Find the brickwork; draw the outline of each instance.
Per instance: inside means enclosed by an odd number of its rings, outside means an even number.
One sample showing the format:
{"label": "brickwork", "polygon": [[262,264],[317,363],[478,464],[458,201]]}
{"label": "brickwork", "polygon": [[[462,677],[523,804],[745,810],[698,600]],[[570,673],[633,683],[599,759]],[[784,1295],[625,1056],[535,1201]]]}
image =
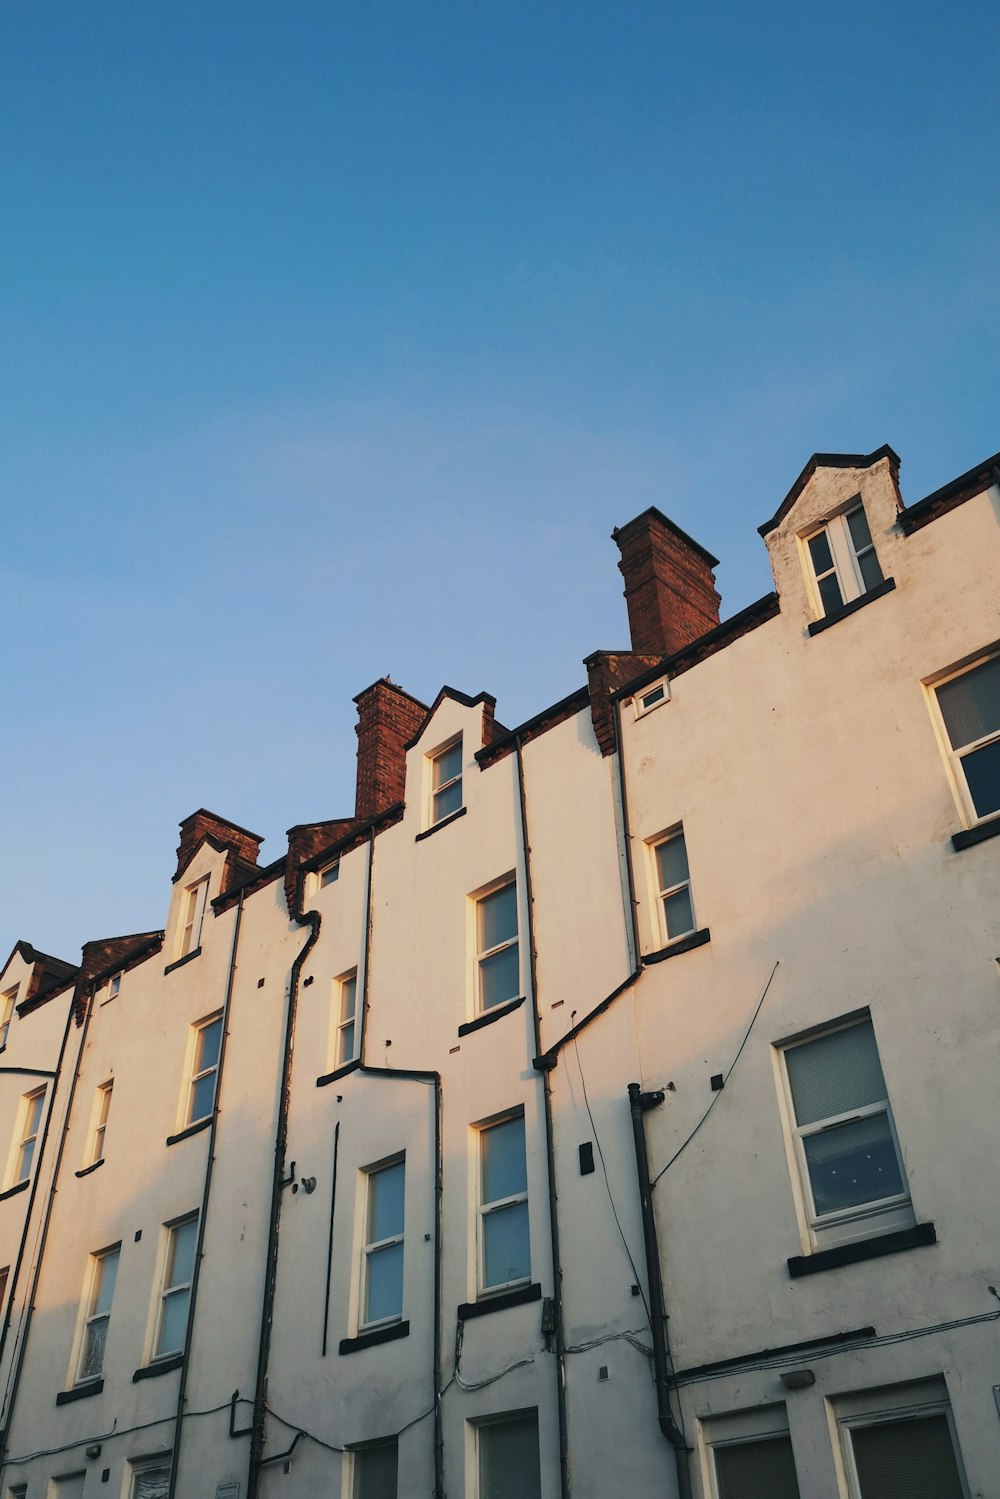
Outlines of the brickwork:
{"label": "brickwork", "polygon": [[587,669],[592,722],[602,755],[607,756],[615,750],[614,711],[610,698],[612,693],[649,667],[656,665],[661,658],[659,654],[653,655],[624,652],[596,651],[584,661]]}
{"label": "brickwork", "polygon": [[405,798],[405,746],[419,730],[427,714],[427,707],[384,677],[377,681],[354,699],[358,709],[356,732],[358,736],[356,803],[355,815],[358,820],[378,815]]}
{"label": "brickwork", "polygon": [[673,654],[719,624],[720,597],[714,586],[715,559],[653,507],[612,533],[621,553],[620,569],[624,578],[632,647],[635,653],[664,655]]}
{"label": "brickwork", "polygon": [[205,838],[210,838],[217,844],[230,850],[243,865],[256,866],[262,841],[261,837],[202,808],[180,822],[180,840],[177,850],[177,868],[173,880],[178,879]]}
{"label": "brickwork", "polygon": [[355,823],[354,819],[338,819],[309,824],[297,825],[287,831],[288,851],[284,875],[284,885],[288,910],[292,912],[296,886],[301,865],[314,855],[336,843],[347,835]]}

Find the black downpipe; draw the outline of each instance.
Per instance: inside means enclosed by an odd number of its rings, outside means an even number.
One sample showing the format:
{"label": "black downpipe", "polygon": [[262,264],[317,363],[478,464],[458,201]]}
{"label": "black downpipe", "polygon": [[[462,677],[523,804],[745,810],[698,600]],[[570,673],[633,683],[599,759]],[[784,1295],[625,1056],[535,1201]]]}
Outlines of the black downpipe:
{"label": "black downpipe", "polygon": [[327,1259],[321,1355],[326,1358],[328,1350],[329,1305],[332,1275],[333,1234],[337,1187],[340,1121],[335,1124],[333,1140],[333,1156],[330,1211],[329,1217]]}
{"label": "black downpipe", "polygon": [[301,912],[302,879],[300,874],[292,915],[295,921],[310,928],[306,941],[292,963],[287,1000],[277,1121],[276,1125],[267,1251],[261,1311],[261,1319],[248,1472],[247,1499],[256,1499],[259,1494],[266,1420],[267,1379],[276,1284],[279,1226],[287,1142],[290,1083],[298,994],[302,968],[318,938],[321,920],[317,911]]}
{"label": "black downpipe", "polygon": [[197,1239],[192,1276],[185,1341],[176,1406],[170,1475],[166,1499],[175,1499],[177,1489],[186,1392],[204,1247],[208,1207],[214,1168],[221,1093],[229,1032],[230,1013],[237,965],[237,958],[245,895],[241,889],[237,906],[224,1001],[214,1103],[209,1132],[208,1149],[199,1214]]}
{"label": "black downpipe", "polygon": [[[26,1351],[37,1290],[68,1132],[75,1093],[94,1000],[95,984],[91,981],[86,1011],[84,1016],[74,1072],[70,1085],[62,1131],[54,1164],[30,1288],[23,1329],[11,1381],[7,1411],[0,1443],[0,1479],[4,1472],[8,1433],[13,1417]],[[18,1270],[21,1263],[33,1204],[51,1121],[54,1113],[60,1075],[75,1007],[75,999],[70,1005],[59,1056],[59,1069],[54,1077],[52,1093],[39,1155],[39,1163],[32,1188],[18,1260]]]}
{"label": "black downpipe", "polygon": [[[565,1369],[565,1337],[562,1298],[562,1273],[560,1249],[550,1068],[540,1069],[543,1097],[543,1112],[548,1184],[550,1238],[553,1282],[553,1308],[555,1332],[555,1358],[560,1466],[560,1499],[571,1499]],[[525,876],[534,1053],[537,1062],[541,1057],[541,1028],[537,986],[537,958],[534,931],[534,911],[525,781],[521,737],[515,738],[522,848]]]}
{"label": "black downpipe", "polygon": [[690,1450],[672,1415],[669,1397],[669,1377],[665,1306],[658,1241],[652,1203],[643,1115],[644,1109],[662,1103],[664,1094],[656,1092],[643,1094],[638,1083],[630,1083],[628,1092],[636,1159],[648,1285],[658,1423],[662,1432],[674,1451],[679,1499],[691,1499]]}

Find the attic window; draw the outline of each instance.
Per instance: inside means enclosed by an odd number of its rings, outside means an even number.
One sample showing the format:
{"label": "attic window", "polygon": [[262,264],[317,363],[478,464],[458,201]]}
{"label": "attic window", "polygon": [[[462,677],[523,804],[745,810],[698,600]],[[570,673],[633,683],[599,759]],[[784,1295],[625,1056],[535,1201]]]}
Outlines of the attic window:
{"label": "attic window", "polygon": [[635,716],[640,717],[651,711],[662,703],[670,700],[669,678],[663,677],[636,694],[633,700]]}
{"label": "attic window", "polygon": [[811,534],[805,536],[802,541],[809,560],[818,617],[830,616],[848,604],[877,588],[885,579],[877,556],[862,502],[859,497],[844,513],[833,517]]}
{"label": "attic window", "polygon": [[320,889],[325,888],[338,880],[339,876],[339,868],[340,860],[338,858],[318,872],[318,885]]}

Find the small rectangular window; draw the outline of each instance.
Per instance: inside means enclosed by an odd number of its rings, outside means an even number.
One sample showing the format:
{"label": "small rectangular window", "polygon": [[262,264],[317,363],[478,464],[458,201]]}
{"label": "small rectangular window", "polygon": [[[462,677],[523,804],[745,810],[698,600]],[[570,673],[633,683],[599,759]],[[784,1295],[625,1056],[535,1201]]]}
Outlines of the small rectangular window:
{"label": "small rectangular window", "polygon": [[318,876],[318,883],[320,890],[339,880],[340,859],[338,858],[319,871]]}
{"label": "small rectangular window", "polygon": [[18,1139],[16,1150],[13,1183],[15,1185],[30,1178],[35,1152],[46,1088],[42,1088],[23,1096]]}
{"label": "small rectangular window", "polygon": [[487,1011],[520,995],[517,895],[516,883],[511,880],[476,901],[477,970],[478,1002],[481,1011]]}
{"label": "small rectangular window", "polygon": [[186,1338],[188,1314],[197,1242],[198,1221],[197,1214],[167,1227],[167,1244],[155,1346],[154,1358],[159,1359],[183,1352]]}
{"label": "small rectangular window", "polygon": [[462,781],[462,736],[430,756],[430,813],[428,823],[432,826],[459,810],[463,804]]}
{"label": "small rectangular window", "polygon": [[357,970],[350,973],[335,981],[335,989],[337,1012],[336,1066],[342,1066],[354,1060],[357,1055]]}
{"label": "small rectangular window", "polygon": [[914,1220],[871,1019],[865,1019],[785,1047],[782,1052],[791,1105],[795,1148],[814,1244],[850,1241],[913,1224]]}
{"label": "small rectangular window", "polygon": [[402,1316],[403,1282],[405,1165],[402,1159],[368,1171],[365,1237],[363,1257],[362,1327],[368,1327],[399,1320]]}
{"label": "small rectangular window", "polygon": [[525,1411],[484,1421],[477,1425],[478,1467],[478,1499],[542,1499],[539,1456],[537,1411]]}
{"label": "small rectangular window", "polygon": [[94,1132],[88,1164],[93,1164],[104,1159],[105,1140],[113,1088],[113,1080],[109,1080],[98,1088],[96,1104]]}
{"label": "small rectangular window", "polygon": [[108,986],[107,1000],[111,1000],[117,997],[120,992],[122,977],[121,972],[111,977]]}
{"label": "small rectangular window", "polygon": [[82,1472],[54,1477],[51,1481],[52,1485],[50,1499],[83,1499],[85,1490],[86,1472]]}
{"label": "small rectangular window", "polygon": [[352,1499],[396,1499],[398,1476],[398,1443],[396,1437],[356,1449],[353,1454],[353,1472]]}
{"label": "small rectangular window", "polygon": [[669,683],[667,678],[662,678],[636,694],[634,700],[634,709],[636,718],[642,716],[669,699]]}
{"label": "small rectangular window", "polygon": [[967,1499],[968,1491],[961,1470],[961,1460],[952,1421],[945,1381],[940,1377],[920,1382],[845,1395],[834,1400],[851,1499],[953,1499]]}
{"label": "small rectangular window", "polygon": [[119,1260],[120,1246],[116,1245],[91,1257],[86,1319],[76,1382],[80,1383],[99,1378],[103,1370],[108,1330]]}
{"label": "small rectangular window", "polygon": [[191,1124],[211,1116],[214,1109],[218,1068],[222,1035],[223,1016],[217,1015],[202,1022],[196,1027],[194,1061],[189,1096],[186,1123]]}
{"label": "small rectangular window", "polygon": [[694,931],[695,925],[689,868],[683,829],[677,829],[655,844],[653,848],[658,896],[664,940],[669,943]]}
{"label": "small rectangular window", "polygon": [[803,539],[810,560],[820,615],[830,615],[846,603],[865,595],[884,581],[861,499],[842,514],[832,518],[816,531]]}
{"label": "small rectangular window", "polygon": [[0,1049],[6,1045],[19,986],[15,986],[0,996]]}
{"label": "small rectangular window", "polygon": [[480,1287],[485,1292],[494,1292],[530,1280],[530,1247],[524,1117],[518,1114],[479,1129],[480,1169]]}
{"label": "small rectangular window", "polygon": [[177,956],[182,957],[197,950],[200,945],[209,884],[209,880],[207,876],[185,890],[183,903]]}
{"label": "small rectangular window", "polygon": [[131,1463],[132,1478],[128,1499],[166,1499],[169,1491],[171,1466],[169,1456]]}
{"label": "small rectangular window", "polygon": [[758,1499],[763,1494],[770,1499],[801,1499],[790,1437],[785,1433],[753,1440],[719,1445],[713,1448],[718,1499]]}
{"label": "small rectangular window", "polygon": [[968,820],[974,823],[1000,812],[1000,653],[977,664],[937,686],[936,697],[952,754],[952,762]]}

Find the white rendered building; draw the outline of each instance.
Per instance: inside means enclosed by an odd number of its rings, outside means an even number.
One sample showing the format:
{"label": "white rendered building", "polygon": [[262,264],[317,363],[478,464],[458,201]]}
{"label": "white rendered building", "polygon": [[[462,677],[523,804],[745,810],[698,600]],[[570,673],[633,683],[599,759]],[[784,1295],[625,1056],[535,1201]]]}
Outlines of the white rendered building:
{"label": "white rendered building", "polygon": [[1000,1492],[1000,1208],[990,1188],[1000,991],[1000,460],[992,459],[916,505],[902,506],[896,456],[886,447],[871,455],[815,455],[763,532],[776,592],[720,625],[712,556],[654,509],[618,530],[632,646],[587,656],[587,686],[510,732],[495,722],[493,698],[444,688],[429,707],[385,679],[360,694],[355,816],[293,827],[283,857],[261,866],[256,836],[202,809],[184,821],[165,930],[88,945],[77,968],[18,943],[1,977],[0,1124],[11,1144],[0,1204],[3,1499],[418,1499],[603,1499],[623,1482],[686,1499],[995,1499]]}

